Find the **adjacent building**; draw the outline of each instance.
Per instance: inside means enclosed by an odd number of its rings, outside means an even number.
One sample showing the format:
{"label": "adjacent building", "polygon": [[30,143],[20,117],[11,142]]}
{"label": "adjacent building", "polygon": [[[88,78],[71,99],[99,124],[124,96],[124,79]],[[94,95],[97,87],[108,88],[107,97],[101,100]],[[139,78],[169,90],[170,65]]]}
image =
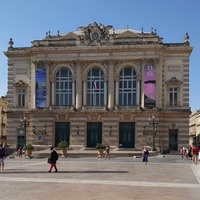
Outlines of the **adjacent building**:
{"label": "adjacent building", "polygon": [[[139,31],[130,29],[114,29],[112,25],[105,25],[94,22],[86,26],[79,27],[78,30],[69,33],[52,35],[47,31],[45,39],[32,41],[31,47],[14,47],[14,41],[10,39],[8,50],[4,52],[8,59],[8,111],[7,115],[8,142],[11,149],[29,143],[40,146],[56,146],[61,139],[69,142],[71,148],[94,148],[97,143],[109,143],[113,148],[142,149],[146,145],[161,151],[170,150],[176,150],[181,146],[188,144],[189,120],[190,109],[189,104],[189,60],[193,47],[190,46],[188,34],[186,32],[183,43],[164,43],[162,38],[152,28],[150,32]],[[151,120],[149,124],[149,115]]]}
{"label": "adjacent building", "polygon": [[0,117],[1,121],[0,132],[0,144],[4,145],[5,147],[7,144],[7,98],[3,96],[0,99]]}
{"label": "adjacent building", "polygon": [[200,148],[200,110],[198,110],[196,111],[192,113],[191,112],[189,123],[189,145],[195,145]]}

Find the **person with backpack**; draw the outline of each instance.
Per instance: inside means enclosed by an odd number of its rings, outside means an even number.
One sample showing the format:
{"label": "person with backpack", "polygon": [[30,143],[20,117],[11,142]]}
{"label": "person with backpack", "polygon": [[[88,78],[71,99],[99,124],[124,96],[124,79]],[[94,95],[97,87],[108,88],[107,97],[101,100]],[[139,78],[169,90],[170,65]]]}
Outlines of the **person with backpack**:
{"label": "person with backpack", "polygon": [[58,154],[54,149],[52,146],[50,149],[51,150],[51,154],[49,160],[48,158],[48,163],[52,165],[50,165],[50,170],[47,172],[51,173],[51,171],[53,168],[54,166],[55,172],[58,172],[57,165],[56,167],[56,162],[58,159]]}

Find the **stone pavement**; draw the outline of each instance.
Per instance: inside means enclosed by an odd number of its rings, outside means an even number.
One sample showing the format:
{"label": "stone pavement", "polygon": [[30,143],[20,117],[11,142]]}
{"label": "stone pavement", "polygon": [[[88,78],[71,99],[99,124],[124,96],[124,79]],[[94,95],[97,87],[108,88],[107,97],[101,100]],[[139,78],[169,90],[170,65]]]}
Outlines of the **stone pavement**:
{"label": "stone pavement", "polygon": [[123,200],[177,200],[200,199],[199,193],[200,187],[200,161],[197,165],[191,164],[191,160],[182,160],[179,155],[157,155],[149,158],[149,163],[145,164],[141,162],[141,158],[125,157],[115,157],[108,160],[101,158],[93,157],[71,158],[59,158],[57,166],[58,166],[59,173],[48,173],[49,167],[47,163],[47,158],[38,159],[12,158],[5,159],[5,170],[0,172],[1,187],[0,191],[0,199],[5,200],[59,200],[63,199],[72,200],[98,200],[102,199]]}

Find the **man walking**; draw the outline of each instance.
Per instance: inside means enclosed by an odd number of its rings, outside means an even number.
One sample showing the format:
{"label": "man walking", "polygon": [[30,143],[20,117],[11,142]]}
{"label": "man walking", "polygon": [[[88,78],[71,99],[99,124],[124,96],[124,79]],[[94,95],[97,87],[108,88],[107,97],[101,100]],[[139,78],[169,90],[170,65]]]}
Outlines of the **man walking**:
{"label": "man walking", "polygon": [[56,151],[55,151],[53,147],[50,148],[51,152],[50,159],[50,163],[48,164],[51,164],[50,168],[48,172],[51,173],[52,168],[54,167],[56,173],[57,171],[58,173],[57,165],[56,167],[56,162],[58,159],[58,155]]}
{"label": "man walking", "polygon": [[192,161],[194,164],[198,164],[197,163],[198,149],[195,144],[192,149]]}
{"label": "man walking", "polygon": [[4,170],[4,160],[6,156],[6,153],[4,148],[3,147],[1,143],[0,145],[0,169],[3,170]]}

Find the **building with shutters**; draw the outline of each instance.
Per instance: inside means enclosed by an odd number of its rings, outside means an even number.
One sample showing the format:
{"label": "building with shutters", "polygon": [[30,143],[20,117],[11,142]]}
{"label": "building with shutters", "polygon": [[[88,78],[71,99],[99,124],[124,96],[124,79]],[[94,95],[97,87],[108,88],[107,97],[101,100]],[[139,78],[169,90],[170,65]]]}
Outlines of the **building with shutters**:
{"label": "building with shutters", "polygon": [[[128,28],[124,29],[114,29],[113,26],[94,22],[77,30],[64,34],[59,33],[52,35],[48,31],[44,39],[31,41],[31,47],[15,47],[11,37],[8,49],[5,53],[8,59],[8,90],[7,94],[8,102],[7,124],[8,144],[12,149],[30,143],[34,145],[43,146],[51,145],[56,146],[61,139],[69,142],[71,148],[94,148],[97,143],[108,143],[112,148],[131,149],[141,149],[146,145],[162,152],[166,150],[178,150],[182,146],[189,143],[189,116],[190,112],[189,101],[189,60],[193,48],[190,44],[187,32],[182,43],[164,43],[162,38],[153,29],[149,32],[132,30]],[[149,116],[154,116],[160,120],[149,124]]]}

